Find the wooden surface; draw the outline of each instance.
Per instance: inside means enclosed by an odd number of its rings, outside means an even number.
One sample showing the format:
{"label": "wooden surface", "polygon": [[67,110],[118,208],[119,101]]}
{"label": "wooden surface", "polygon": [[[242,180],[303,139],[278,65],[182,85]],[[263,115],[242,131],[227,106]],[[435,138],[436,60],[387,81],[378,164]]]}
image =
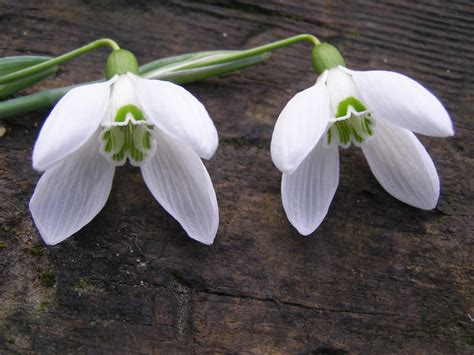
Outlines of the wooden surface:
{"label": "wooden surface", "polygon": [[[136,54],[141,64],[165,56],[198,50],[246,48],[307,31],[339,47],[351,69],[385,69],[403,72],[427,86],[444,102],[454,121],[456,137],[447,139],[421,137],[437,167],[441,182],[441,196],[437,209],[430,211],[417,210],[392,198],[377,183],[359,149],[342,150],[341,182],[329,213],[321,227],[307,239],[298,235],[285,218],[280,195],[280,174],[272,164],[269,152],[270,138],[278,114],[292,95],[314,83],[308,45],[300,44],[276,53],[266,64],[225,77],[187,86],[207,107],[219,131],[220,145],[216,155],[207,165],[217,193],[221,221],[215,244],[210,247],[194,242],[154,200],[142,181],[139,169],[127,166],[118,170],[107,206],[91,223],[73,237],[53,248],[44,246],[32,222],[27,207],[39,175],[31,170],[31,149],[48,111],[38,112],[2,121],[8,132],[0,141],[0,256],[0,353],[283,353],[341,354],[346,353],[470,353],[474,351],[473,295],[474,81],[474,6],[471,0],[457,1],[230,1],[183,2],[93,1],[0,1],[0,56],[34,54],[54,56],[101,37],[111,37]],[[61,86],[101,77],[106,51],[101,50],[65,66],[59,74],[33,89]]]}

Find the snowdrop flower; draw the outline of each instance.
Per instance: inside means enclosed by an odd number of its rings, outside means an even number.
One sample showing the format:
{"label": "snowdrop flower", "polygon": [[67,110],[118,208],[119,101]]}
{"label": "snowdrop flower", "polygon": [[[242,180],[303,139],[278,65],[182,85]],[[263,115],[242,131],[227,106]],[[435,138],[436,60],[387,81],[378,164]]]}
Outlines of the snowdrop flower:
{"label": "snowdrop flower", "polygon": [[439,179],[434,165],[426,150],[413,133],[439,137],[453,136],[453,130],[450,118],[442,104],[426,89],[414,80],[398,73],[386,71],[355,71],[346,69],[344,61],[338,50],[326,43],[316,47],[313,53],[315,71],[320,75],[315,85],[299,93],[290,100],[277,120],[271,143],[272,161],[283,174],[281,190],[283,206],[289,220],[302,236],[310,234],[319,226],[326,215],[339,182],[339,147],[348,147],[352,143],[361,148],[375,177],[388,193],[407,204],[423,209],[434,209],[439,197]]}
{"label": "snowdrop flower", "polygon": [[215,192],[210,177],[200,158],[211,159],[217,147],[218,140],[216,129],[203,105],[185,89],[170,82],[144,79],[136,75],[138,68],[135,57],[129,51],[117,50],[110,55],[107,66],[108,81],[79,87],[70,91],[60,100],[44,123],[33,151],[33,168],[44,172],[37,185],[30,203],[30,210],[38,230],[46,243],[52,245],[59,243],[79,230],[93,219],[104,206],[110,194],[115,168],[129,161],[132,165],[140,167],[145,183],[155,198],[182,226],[191,238],[206,244],[212,244],[218,228],[218,209]]}

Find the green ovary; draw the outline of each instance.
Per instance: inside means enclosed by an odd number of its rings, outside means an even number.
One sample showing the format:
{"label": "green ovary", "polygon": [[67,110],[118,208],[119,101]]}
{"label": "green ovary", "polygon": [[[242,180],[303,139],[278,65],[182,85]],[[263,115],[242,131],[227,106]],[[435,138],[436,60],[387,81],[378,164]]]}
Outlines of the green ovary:
{"label": "green ovary", "polygon": [[338,118],[347,117],[350,107],[355,112],[360,113],[367,111],[364,105],[360,101],[353,97],[349,97],[338,104],[336,115],[336,121],[329,129],[327,133],[327,141],[330,145],[334,140],[338,140],[336,143],[343,146],[348,146],[352,140],[355,143],[361,143],[365,140],[367,136],[373,136],[373,122],[370,113],[358,115],[356,114],[351,114],[350,117],[338,120]]}
{"label": "green ovary", "polygon": [[131,120],[125,125],[109,127],[101,135],[103,145],[102,147],[103,151],[110,159],[118,164],[124,164],[126,157],[130,159],[133,165],[139,165],[146,159],[148,154],[152,147],[152,137],[151,133],[153,129],[153,125],[146,124],[142,112],[136,106],[128,105],[118,109],[114,122],[126,122],[127,116],[130,114],[134,117],[135,123]]}

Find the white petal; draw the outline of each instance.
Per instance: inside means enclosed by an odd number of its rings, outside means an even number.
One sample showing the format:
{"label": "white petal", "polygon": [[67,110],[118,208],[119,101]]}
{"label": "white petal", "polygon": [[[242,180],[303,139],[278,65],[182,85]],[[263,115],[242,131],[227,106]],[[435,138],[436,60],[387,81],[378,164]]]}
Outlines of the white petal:
{"label": "white petal", "polygon": [[205,167],[198,155],[189,147],[179,142],[173,138],[155,129],[157,146],[156,152],[153,158],[141,167],[142,173],[146,184],[156,199],[182,226],[191,238],[209,245],[213,243],[217,231],[219,219],[217,202],[215,192],[211,180]]}
{"label": "white petal", "polygon": [[308,235],[317,229],[326,215],[337,188],[339,180],[339,159],[338,146],[324,147],[322,139],[314,149],[301,164],[295,172],[291,174],[283,173],[282,186],[282,199],[284,208],[287,216],[292,225],[303,235]]}
{"label": "white petal", "polygon": [[271,154],[273,162],[279,170],[285,173],[289,173],[294,172],[305,158],[313,149],[326,130],[329,118],[329,95],[324,80],[319,80],[315,85],[295,95],[288,103],[281,113],[276,123],[271,142]]}
{"label": "white petal", "polygon": [[[339,67],[328,69],[328,74],[326,82],[329,94],[330,110],[331,108],[330,119],[335,120],[337,114],[340,102],[350,97],[360,100],[361,95],[351,75]],[[348,111],[345,115],[337,117],[339,119],[345,119],[350,118],[353,108],[349,105]]]}
{"label": "white petal", "polygon": [[87,85],[78,87],[71,90],[58,102],[43,125],[33,151],[33,166],[36,170],[43,171],[47,169],[77,150],[85,143],[98,128],[107,109],[110,90],[110,86],[114,79],[107,82]]}
{"label": "white petal", "polygon": [[178,140],[188,145],[196,151],[202,158],[209,159],[214,155],[218,145],[218,137],[216,129],[204,106],[190,93],[182,87],[166,81],[144,79],[130,74],[129,75],[135,83],[139,101],[149,120],[165,133]]}
{"label": "white petal", "polygon": [[414,132],[430,136],[436,136],[440,137],[451,136],[454,134],[451,120],[446,110],[438,99],[424,87],[412,79],[398,73],[386,71],[368,71],[364,72],[354,71],[349,71],[359,88],[362,96],[369,110],[373,112],[376,116],[381,117],[390,122]]}
{"label": "white petal", "polygon": [[398,199],[412,206],[423,209],[434,209],[439,197],[439,179],[433,162],[423,146],[413,133],[408,130],[391,124],[381,119],[377,119],[374,138],[368,140],[361,145],[363,151],[374,175],[385,190]]}
{"label": "white petal", "polygon": [[53,245],[59,243],[79,230],[94,218],[104,206],[110,193],[115,167],[108,162],[99,152],[98,133],[95,133],[78,151],[72,154],[45,172],[39,181],[29,205],[32,216],[39,231],[46,244]]}
{"label": "white petal", "polygon": [[127,74],[116,75],[116,81],[111,85],[111,89],[107,113],[102,122],[102,126],[108,127],[118,125],[126,125],[129,123],[129,119],[135,122],[135,119],[133,115],[129,114],[123,122],[116,122],[115,119],[118,111],[124,106],[132,105],[140,108],[139,100],[138,99],[136,89],[133,82]]}

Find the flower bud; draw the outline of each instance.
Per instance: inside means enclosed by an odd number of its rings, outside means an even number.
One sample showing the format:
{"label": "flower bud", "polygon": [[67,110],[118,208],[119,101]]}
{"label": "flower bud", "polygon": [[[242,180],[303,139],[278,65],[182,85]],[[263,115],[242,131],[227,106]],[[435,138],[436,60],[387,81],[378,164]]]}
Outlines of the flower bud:
{"label": "flower bud", "polygon": [[138,75],[139,73],[139,69],[137,60],[133,53],[129,51],[123,49],[119,49],[112,52],[109,56],[106,64],[105,71],[106,79],[108,80],[117,74],[124,74],[128,72]]}
{"label": "flower bud", "polygon": [[319,75],[326,70],[339,66],[346,66],[344,59],[341,54],[337,48],[328,43],[322,43],[314,47],[312,54],[313,65],[315,72]]}

